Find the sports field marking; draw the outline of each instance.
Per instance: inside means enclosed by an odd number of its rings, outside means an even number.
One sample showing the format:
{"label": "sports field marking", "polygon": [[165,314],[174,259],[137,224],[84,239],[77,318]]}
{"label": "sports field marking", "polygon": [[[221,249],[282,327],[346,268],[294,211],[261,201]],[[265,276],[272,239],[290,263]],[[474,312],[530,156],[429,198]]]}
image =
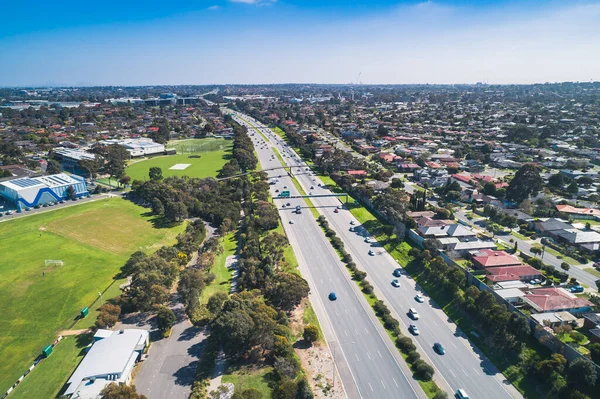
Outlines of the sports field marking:
{"label": "sports field marking", "polygon": [[190,164],[176,164],[169,168],[171,170],[184,170],[188,167],[192,165]]}

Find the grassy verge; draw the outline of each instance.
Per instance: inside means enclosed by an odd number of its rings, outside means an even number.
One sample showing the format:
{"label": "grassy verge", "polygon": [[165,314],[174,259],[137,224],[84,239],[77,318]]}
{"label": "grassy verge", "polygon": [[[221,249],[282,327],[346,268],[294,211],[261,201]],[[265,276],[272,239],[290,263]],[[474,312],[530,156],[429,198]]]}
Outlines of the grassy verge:
{"label": "grassy verge", "polygon": [[562,254],[556,250],[548,246],[545,247],[545,252],[547,252],[551,254],[561,260],[574,265],[579,265],[582,263],[577,260],[568,256],[566,256]]}
{"label": "grassy verge", "polygon": [[595,276],[600,278],[600,271],[597,270],[597,269],[589,267],[590,268],[584,268],[583,270]]}
{"label": "grassy verge", "polygon": [[262,399],[270,399],[273,394],[269,385],[272,380],[272,367],[261,367],[233,364],[228,366],[222,378],[222,383],[234,383],[236,392],[240,392],[247,389],[253,388],[262,393]]}
{"label": "grassy verge", "polygon": [[303,317],[303,323],[306,325],[311,324],[317,326],[319,334],[318,335],[318,341],[322,341],[324,338],[324,336],[317,317],[315,312],[312,306],[308,300],[307,304],[304,310]]}
{"label": "grassy verge", "polygon": [[529,241],[530,239],[527,237],[517,232],[513,231],[509,234],[513,235],[513,236],[525,241]]}
{"label": "grassy verge", "polygon": [[237,247],[237,237],[235,231],[224,236],[221,240],[224,249],[223,252],[216,257],[210,271],[215,274],[215,280],[205,288],[201,295],[200,302],[202,304],[206,304],[211,296],[217,292],[222,292],[229,295],[231,284],[231,271],[226,266],[226,261],[227,257],[235,254]]}
{"label": "grassy verge", "polygon": [[11,399],[53,398],[57,396],[69,377],[73,370],[79,363],[84,355],[84,349],[91,341],[91,335],[82,335],[80,336],[70,336],[65,338],[55,346],[54,350],[50,357],[44,360],[20,383],[10,396]]}

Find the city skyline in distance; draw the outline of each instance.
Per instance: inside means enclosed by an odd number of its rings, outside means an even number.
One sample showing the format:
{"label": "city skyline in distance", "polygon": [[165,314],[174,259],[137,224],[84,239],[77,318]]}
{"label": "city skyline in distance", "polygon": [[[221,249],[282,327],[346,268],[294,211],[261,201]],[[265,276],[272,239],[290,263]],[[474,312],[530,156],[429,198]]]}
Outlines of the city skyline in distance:
{"label": "city skyline in distance", "polygon": [[570,81],[587,82],[600,79],[600,30],[596,27],[600,16],[600,2],[526,2],[428,1],[424,2],[356,1],[350,6],[340,0],[326,2],[245,0],[229,1],[201,1],[184,5],[133,1],[123,5],[112,0],[99,4],[83,4],[68,0],[59,6],[44,4],[9,4],[5,10],[13,16],[0,30],[0,86],[55,86],[208,84],[357,83],[358,73],[363,84],[457,84],[461,83],[518,84]]}

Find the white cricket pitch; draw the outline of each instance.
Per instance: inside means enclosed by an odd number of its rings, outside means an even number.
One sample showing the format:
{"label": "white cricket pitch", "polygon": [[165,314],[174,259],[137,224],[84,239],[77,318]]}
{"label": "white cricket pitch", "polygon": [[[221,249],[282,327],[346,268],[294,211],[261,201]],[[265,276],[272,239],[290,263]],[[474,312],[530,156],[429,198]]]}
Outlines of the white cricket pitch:
{"label": "white cricket pitch", "polygon": [[169,168],[171,170],[184,170],[192,164],[176,164]]}

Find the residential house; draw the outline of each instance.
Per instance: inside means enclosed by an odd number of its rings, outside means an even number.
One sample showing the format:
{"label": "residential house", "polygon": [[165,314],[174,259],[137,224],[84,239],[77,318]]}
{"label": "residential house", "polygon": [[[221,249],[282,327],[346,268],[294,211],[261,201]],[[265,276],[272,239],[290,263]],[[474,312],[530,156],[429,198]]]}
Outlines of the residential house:
{"label": "residential house", "polygon": [[600,233],[593,231],[586,231],[573,228],[560,231],[556,233],[558,238],[570,244],[576,245],[585,250],[591,252],[593,252],[600,249]]}
{"label": "residential house", "polygon": [[491,267],[486,270],[486,277],[490,282],[509,281],[521,281],[525,282],[542,278],[542,273],[538,270],[529,265],[522,265],[517,265],[501,267]]}
{"label": "residential house", "polygon": [[529,290],[523,298],[524,302],[533,308],[538,313],[543,313],[563,311],[567,311],[574,314],[588,312],[592,309],[593,305],[591,302],[584,298],[580,298],[561,288],[550,287],[552,288],[539,288]]}
{"label": "residential house", "polygon": [[500,267],[515,266],[519,266],[523,263],[515,256],[511,255],[504,251],[499,251],[487,249],[472,253],[472,260],[474,267],[484,270],[489,268]]}
{"label": "residential house", "polygon": [[561,216],[568,219],[568,218],[577,219],[600,220],[600,210],[596,209],[588,208],[580,208],[574,207],[570,205],[564,204],[566,205],[556,205],[556,209]]}

